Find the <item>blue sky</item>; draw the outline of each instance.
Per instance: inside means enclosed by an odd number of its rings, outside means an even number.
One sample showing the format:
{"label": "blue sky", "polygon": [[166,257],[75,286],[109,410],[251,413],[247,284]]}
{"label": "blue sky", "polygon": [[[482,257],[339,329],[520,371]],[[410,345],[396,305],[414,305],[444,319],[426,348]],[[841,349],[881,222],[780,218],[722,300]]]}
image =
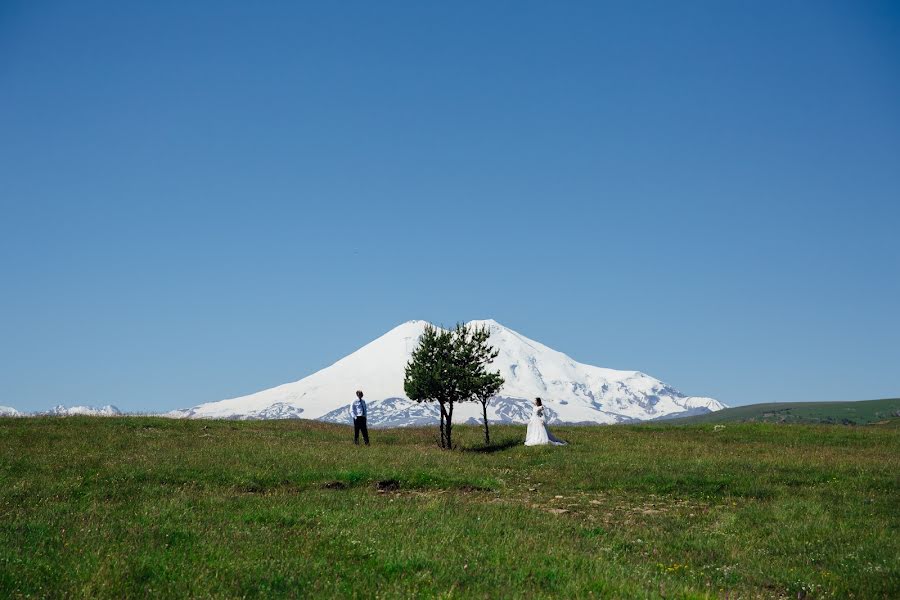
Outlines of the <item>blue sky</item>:
{"label": "blue sky", "polygon": [[900,12],[889,2],[370,3],[3,2],[0,11],[0,404],[33,411],[61,403],[115,404],[125,410],[165,410],[239,395],[302,378],[411,318],[443,323],[489,317],[589,364],[647,372],[692,395],[710,395],[732,405],[768,401],[864,399],[900,395]]}

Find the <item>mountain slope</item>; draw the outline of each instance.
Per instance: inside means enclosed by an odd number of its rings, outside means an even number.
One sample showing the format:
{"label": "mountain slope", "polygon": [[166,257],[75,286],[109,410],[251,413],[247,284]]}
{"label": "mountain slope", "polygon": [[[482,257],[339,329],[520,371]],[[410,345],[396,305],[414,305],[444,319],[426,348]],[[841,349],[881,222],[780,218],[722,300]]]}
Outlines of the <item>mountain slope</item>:
{"label": "mountain slope", "polygon": [[[611,423],[651,419],[665,415],[722,409],[724,405],[710,398],[688,397],[660,381],[638,371],[620,371],[578,363],[566,355],[528,338],[491,320],[469,323],[489,327],[490,341],[500,352],[490,369],[499,371],[506,381],[500,395],[489,404],[488,419],[503,422],[526,422],[531,411],[530,401],[537,395],[546,400],[550,422],[585,423]],[[397,426],[430,423],[437,420],[437,408],[430,405],[418,405],[406,399],[403,388],[404,369],[427,323],[423,321],[408,321],[332,365],[298,381],[245,396],[201,405],[167,414],[173,417],[250,419],[299,417],[341,422],[348,422],[347,408],[356,389],[362,389],[369,404],[369,419],[373,426]],[[457,407],[454,417],[461,422],[480,419],[480,404],[468,403]]]}

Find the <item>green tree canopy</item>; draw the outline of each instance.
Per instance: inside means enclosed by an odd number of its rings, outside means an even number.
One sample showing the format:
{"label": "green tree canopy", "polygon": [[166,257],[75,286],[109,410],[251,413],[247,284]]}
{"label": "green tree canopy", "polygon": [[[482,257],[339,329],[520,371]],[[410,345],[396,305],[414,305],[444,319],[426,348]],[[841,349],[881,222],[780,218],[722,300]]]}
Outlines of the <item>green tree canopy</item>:
{"label": "green tree canopy", "polygon": [[404,390],[409,398],[418,402],[437,402],[440,407],[440,423],[441,447],[452,449],[452,416],[455,403],[485,398],[484,402],[498,391],[503,382],[498,373],[488,373],[485,368],[497,355],[497,351],[487,344],[490,333],[486,327],[469,327],[459,323],[454,330],[443,330],[427,324],[406,368]]}

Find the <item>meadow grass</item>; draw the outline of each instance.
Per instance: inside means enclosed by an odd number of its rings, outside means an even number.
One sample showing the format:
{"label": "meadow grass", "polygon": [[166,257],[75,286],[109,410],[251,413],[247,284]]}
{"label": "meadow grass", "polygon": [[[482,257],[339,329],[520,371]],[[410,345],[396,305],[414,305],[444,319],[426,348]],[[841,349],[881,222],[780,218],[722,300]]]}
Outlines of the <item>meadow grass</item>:
{"label": "meadow grass", "polygon": [[450,452],[436,448],[436,429],[372,430],[372,447],[353,447],[351,428],[300,420],[246,422],[77,417],[0,419],[0,597],[267,597],[271,596],[501,598],[507,597],[824,598],[900,598],[900,428],[746,424],[741,425],[560,427],[553,432],[571,442],[568,447],[523,447],[524,426],[492,426],[495,446],[483,448],[478,427],[455,427],[460,449]]}

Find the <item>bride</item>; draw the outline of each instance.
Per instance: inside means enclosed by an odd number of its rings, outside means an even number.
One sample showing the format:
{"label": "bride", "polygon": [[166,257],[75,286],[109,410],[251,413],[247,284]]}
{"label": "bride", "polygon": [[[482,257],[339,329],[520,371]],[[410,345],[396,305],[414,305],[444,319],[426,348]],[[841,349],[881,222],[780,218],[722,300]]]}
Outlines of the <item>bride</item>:
{"label": "bride", "polygon": [[550,444],[555,445],[566,445],[566,442],[555,437],[547,430],[541,398],[535,398],[533,413],[527,427],[527,433],[525,442],[525,446],[544,445]]}

